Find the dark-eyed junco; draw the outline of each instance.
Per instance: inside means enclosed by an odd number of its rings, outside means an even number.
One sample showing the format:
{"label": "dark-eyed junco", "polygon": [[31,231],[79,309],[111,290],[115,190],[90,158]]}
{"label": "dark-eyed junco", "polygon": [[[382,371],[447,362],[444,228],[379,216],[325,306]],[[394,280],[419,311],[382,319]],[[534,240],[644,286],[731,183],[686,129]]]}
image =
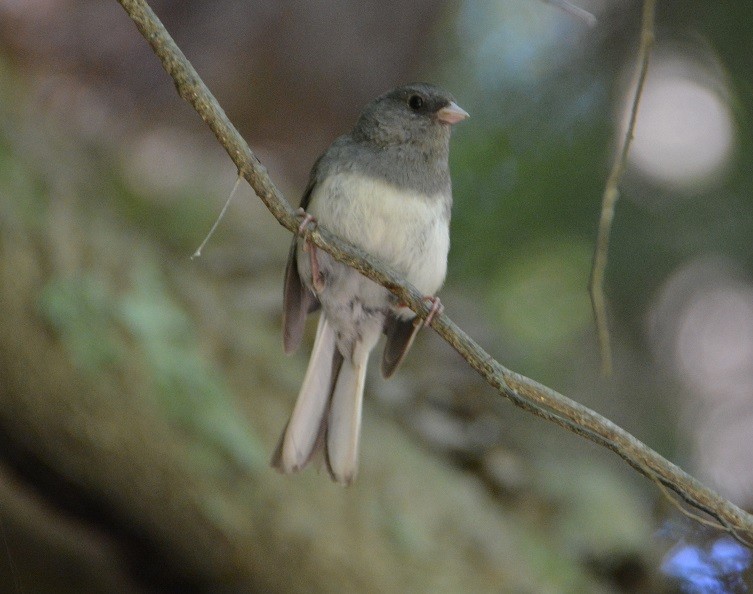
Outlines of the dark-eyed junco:
{"label": "dark-eyed junco", "polygon": [[381,260],[426,295],[438,307],[439,301],[433,297],[444,281],[449,247],[449,227],[452,198],[448,161],[450,126],[468,117],[447,92],[428,84],[418,83],[398,87],[372,101],[363,110],[352,132],[337,139],[315,163],[300,205],[306,211],[301,234],[293,240],[287,266],[284,289],[284,348],[288,354],[299,348],[307,314],[322,308],[310,362],[295,406],[272,460],[273,466],[285,474],[302,469],[322,446],[332,479],[347,486],[357,473],[363,391],[369,354],[384,331],[387,338],[382,364],[383,375],[388,378],[401,362],[421,324],[414,320],[416,314],[396,301],[387,290],[305,241],[305,226],[315,219],[319,225]]}

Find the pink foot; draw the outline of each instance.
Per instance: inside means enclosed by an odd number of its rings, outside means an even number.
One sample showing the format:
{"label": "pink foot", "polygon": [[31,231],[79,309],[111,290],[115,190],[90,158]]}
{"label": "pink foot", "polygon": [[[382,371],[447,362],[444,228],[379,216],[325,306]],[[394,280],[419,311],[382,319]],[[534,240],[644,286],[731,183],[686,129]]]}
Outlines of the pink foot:
{"label": "pink foot", "polygon": [[438,296],[425,296],[424,299],[426,301],[430,301],[432,305],[429,313],[422,323],[422,326],[429,326],[437,315],[439,315],[444,311],[444,307],[440,300]]}
{"label": "pink foot", "polygon": [[432,302],[432,306],[430,311],[426,318],[422,319],[418,317],[414,318],[412,331],[410,337],[406,343],[406,344],[410,345],[413,341],[420,330],[431,323],[435,317],[443,311],[444,307],[438,297],[434,296],[426,296],[422,299]]}
{"label": "pink foot", "polygon": [[309,224],[314,222],[314,227],[317,222],[316,218],[312,215],[308,213],[301,207],[296,210],[296,216],[302,217],[302,221],[299,226],[298,231],[298,235],[306,235],[309,230]]}
{"label": "pink foot", "polygon": [[[415,318],[415,326],[417,330],[425,326],[429,326],[435,317],[443,312],[444,308],[438,296],[424,296],[422,300],[431,302],[431,308],[426,318],[422,319],[418,317]],[[398,301],[395,306],[399,309],[408,307],[408,304],[402,301]]]}
{"label": "pink foot", "polygon": [[303,217],[302,221],[298,229],[298,234],[304,237],[304,251],[309,253],[312,277],[312,285],[316,293],[320,292],[325,288],[318,261],[316,246],[310,242],[308,235],[311,229],[311,225],[316,226],[317,222],[316,218],[312,215],[306,212],[303,208],[299,208],[296,212],[296,214]]}

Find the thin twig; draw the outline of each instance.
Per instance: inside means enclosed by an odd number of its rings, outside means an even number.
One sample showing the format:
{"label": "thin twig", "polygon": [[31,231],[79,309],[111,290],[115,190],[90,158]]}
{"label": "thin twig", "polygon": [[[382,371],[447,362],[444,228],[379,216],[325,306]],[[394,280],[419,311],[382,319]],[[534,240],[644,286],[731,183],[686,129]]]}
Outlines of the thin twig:
{"label": "thin twig", "polygon": [[601,211],[589,285],[589,289],[597,332],[602,364],[603,375],[609,376],[612,372],[612,354],[604,285],[604,281],[607,264],[610,238],[615,209],[619,196],[619,184],[626,168],[630,145],[633,139],[639,104],[646,78],[651,50],[654,43],[654,32],[655,0],[644,0],[642,18],[640,43],[638,53],[640,68],[631,107],[629,122],[622,142],[622,146],[614,161],[603,192]]}
{"label": "thin twig", "polygon": [[205,238],[191,257],[192,260],[201,256],[203,249],[216,230],[225,214],[243,178],[239,174],[235,183],[224,205]]}
{"label": "thin twig", "polygon": [[[494,389],[517,406],[612,450],[638,471],[676,493],[683,501],[714,518],[732,534],[742,532],[753,534],[753,517],[716,493],[642,443],[626,431],[590,409],[526,377],[504,368],[443,313],[435,317],[431,325]],[[293,232],[297,231],[300,223],[293,209],[283,197],[238,132],[230,123],[219,105],[144,0],[119,0],[173,79],[180,95],[192,105],[210,127],[239,170],[281,225]],[[420,292],[373,258],[341,240],[321,227],[310,232],[309,238],[314,244],[388,289],[420,316],[425,319],[431,309]]]}
{"label": "thin twig", "polygon": [[580,20],[590,27],[594,27],[597,23],[595,15],[584,9],[574,4],[568,0],[544,0],[544,1],[557,7],[568,14]]}

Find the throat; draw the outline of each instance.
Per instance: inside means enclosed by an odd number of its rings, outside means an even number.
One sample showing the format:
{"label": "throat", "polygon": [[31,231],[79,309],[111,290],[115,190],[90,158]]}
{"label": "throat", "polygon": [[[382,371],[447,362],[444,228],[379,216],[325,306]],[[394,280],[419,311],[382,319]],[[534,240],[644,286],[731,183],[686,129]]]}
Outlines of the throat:
{"label": "throat", "polygon": [[437,194],[450,192],[450,182],[448,160],[448,151],[432,147],[425,150],[421,147],[408,143],[397,146],[390,146],[374,152],[373,157],[365,161],[362,166],[363,176],[383,183],[387,186],[408,190],[417,195],[422,195],[429,198]]}

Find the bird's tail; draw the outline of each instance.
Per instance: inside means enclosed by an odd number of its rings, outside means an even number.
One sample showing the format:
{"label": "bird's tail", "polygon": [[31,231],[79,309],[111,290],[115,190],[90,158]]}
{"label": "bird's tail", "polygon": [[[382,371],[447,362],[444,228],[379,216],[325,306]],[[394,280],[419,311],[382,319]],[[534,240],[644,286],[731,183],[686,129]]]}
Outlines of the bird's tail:
{"label": "bird's tail", "polygon": [[326,449],[328,469],[333,480],[343,485],[349,485],[355,478],[357,473],[363,397],[369,350],[357,342],[352,358],[343,360],[333,389],[327,423],[326,440]]}
{"label": "bird's tail", "polygon": [[305,467],[319,449],[324,445],[328,470],[333,480],[343,485],[351,484],[357,473],[363,396],[368,358],[370,349],[358,341],[351,358],[344,359],[337,349],[335,335],[326,317],[323,313],[320,318],[314,345],[305,377],[292,413],[272,459],[272,466],[285,474],[298,471]]}
{"label": "bird's tail", "polygon": [[272,466],[281,472],[288,473],[299,471],[307,464],[321,445],[325,418],[332,390],[333,362],[338,356],[334,331],[323,313],[320,317],[315,340],[308,366],[297,400],[290,418],[284,430],[272,459]]}

